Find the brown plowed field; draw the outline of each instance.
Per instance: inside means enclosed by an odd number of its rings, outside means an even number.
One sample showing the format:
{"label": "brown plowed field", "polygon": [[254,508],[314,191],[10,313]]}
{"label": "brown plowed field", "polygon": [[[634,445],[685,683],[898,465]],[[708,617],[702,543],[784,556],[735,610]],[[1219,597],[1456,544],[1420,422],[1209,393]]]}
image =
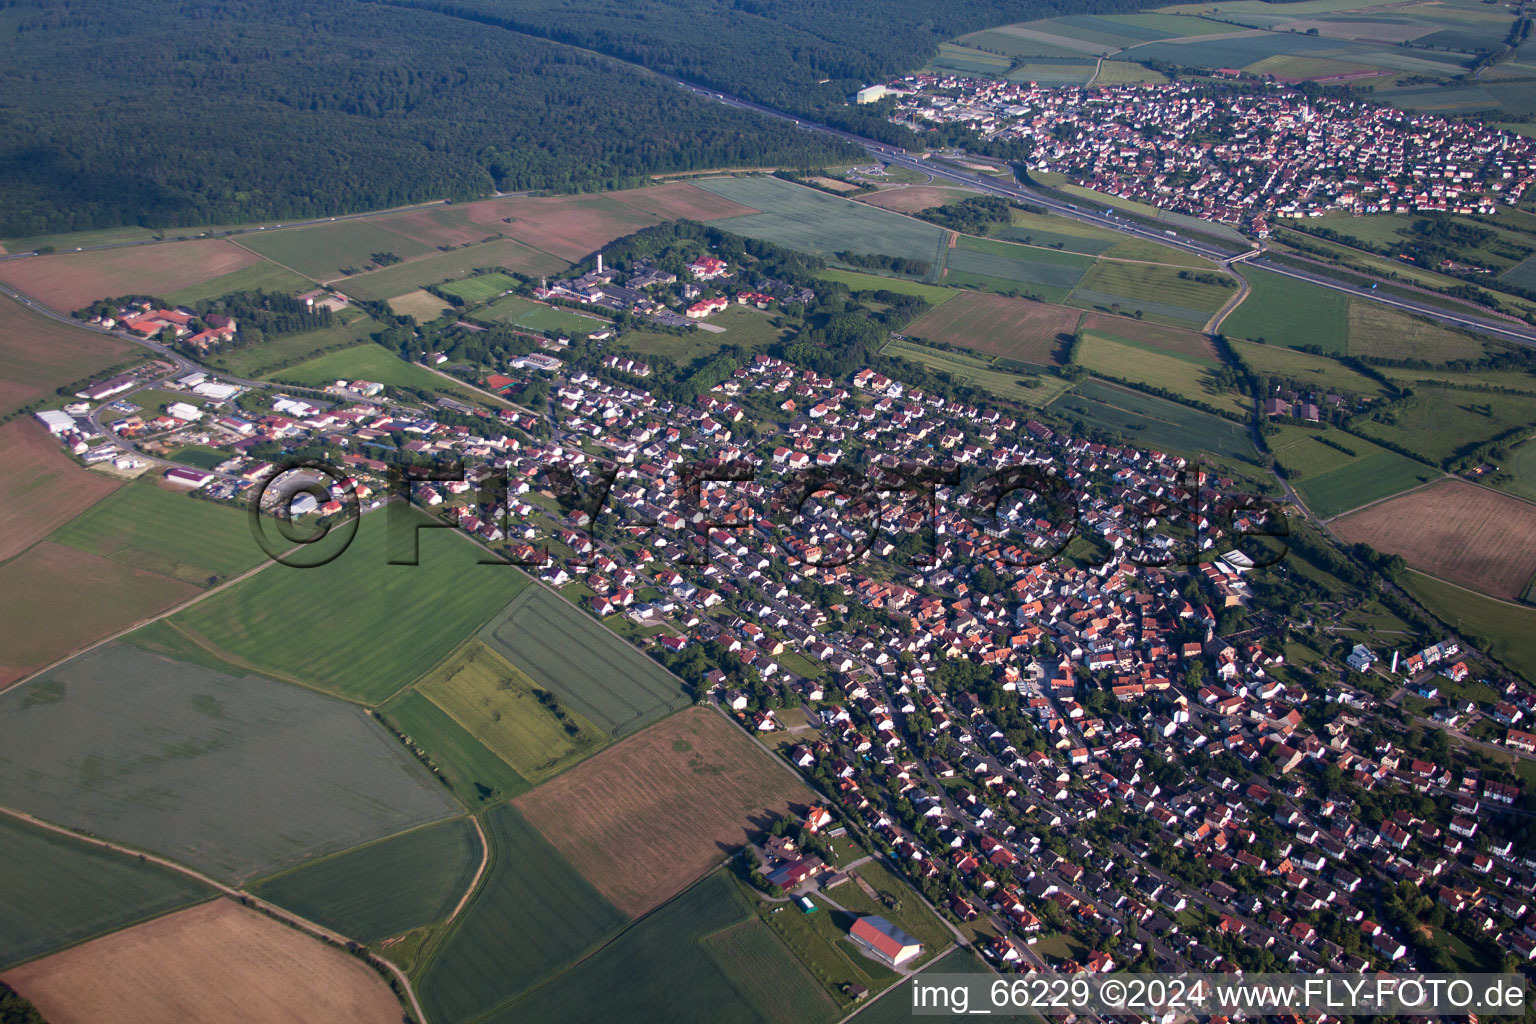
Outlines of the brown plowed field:
{"label": "brown plowed field", "polygon": [[932,310],[910,325],[904,333],[912,337],[947,343],[980,353],[1048,365],[1058,362],[1058,354],[1065,346],[1059,335],[1073,333],[1082,314],[1079,310],[1024,299],[967,291]]}
{"label": "brown plowed field", "polygon": [[692,707],[622,741],[512,802],[527,818],[613,905],[632,917],[645,913],[688,885],[792,806],[802,811],[814,798],[814,794],[750,740],[740,728],[712,710]]}
{"label": "brown plowed field", "polygon": [[902,213],[911,213],[980,195],[970,190],[938,186],[910,186],[885,189],[860,198],[871,205]]}
{"label": "brown plowed field", "polygon": [[68,313],[99,299],[132,294],[166,295],[216,278],[262,261],[260,256],[229,241],[220,239],[201,239],[78,253],[66,253],[9,261],[0,266],[0,280],[55,309]]}
{"label": "brown plowed field", "polygon": [[109,336],[66,325],[34,313],[8,298],[0,298],[0,414],[8,413],[53,393],[59,387],[78,382],[127,359],[135,349],[132,345]]}
{"label": "brown plowed field", "polygon": [[1331,528],[1348,542],[1365,542],[1378,551],[1401,555],[1412,567],[1461,586],[1507,600],[1518,600],[1536,573],[1536,505],[1463,481],[1449,480],[1376,504],[1330,523]]}
{"label": "brown plowed field", "polygon": [[466,208],[475,222],[484,225],[488,232],[499,231],[534,247],[568,260],[579,260],[610,241],[664,221],[687,218],[702,221],[755,213],[759,211],[716,195],[683,181],[652,187],[600,194],[547,197],[517,197],[476,203]]}
{"label": "brown plowed field", "polygon": [[55,440],[37,421],[29,417],[0,426],[0,562],[12,557],[75,517],[119,486],[119,482],[81,468],[65,455]]}
{"label": "brown plowed field", "polygon": [[218,899],[80,945],[8,972],[3,980],[33,1002],[51,1024],[165,1024],[172,1021],[256,1024],[398,1024],[403,1010],[385,981],[362,962],[307,935],[227,899]]}

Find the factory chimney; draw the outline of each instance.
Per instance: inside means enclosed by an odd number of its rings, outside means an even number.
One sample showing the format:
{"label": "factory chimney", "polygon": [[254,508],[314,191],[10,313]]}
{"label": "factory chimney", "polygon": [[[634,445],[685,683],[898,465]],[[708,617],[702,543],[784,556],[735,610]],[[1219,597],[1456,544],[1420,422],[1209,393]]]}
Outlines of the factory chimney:
{"label": "factory chimney", "polygon": [[600,274],[603,272],[603,260],[602,253],[598,252],[596,260],[596,272]]}

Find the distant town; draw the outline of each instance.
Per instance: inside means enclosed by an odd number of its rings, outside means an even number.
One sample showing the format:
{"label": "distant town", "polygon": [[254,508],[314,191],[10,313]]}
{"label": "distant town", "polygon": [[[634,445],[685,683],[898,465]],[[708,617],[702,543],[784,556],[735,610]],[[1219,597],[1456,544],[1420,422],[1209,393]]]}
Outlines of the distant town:
{"label": "distant town", "polygon": [[969,77],[914,74],[860,92],[860,102],[895,97],[894,121],[921,133],[928,124],[963,123],[985,138],[1030,142],[1029,171],[1062,174],[1075,184],[1170,211],[1268,233],[1267,218],[1314,218],[1328,212],[1490,214],[1519,202],[1536,176],[1536,142],[1513,133],[1423,113],[1412,114],[1359,100],[1308,95],[1279,84],[1247,81],[1239,88],[1193,82],[1055,88]]}

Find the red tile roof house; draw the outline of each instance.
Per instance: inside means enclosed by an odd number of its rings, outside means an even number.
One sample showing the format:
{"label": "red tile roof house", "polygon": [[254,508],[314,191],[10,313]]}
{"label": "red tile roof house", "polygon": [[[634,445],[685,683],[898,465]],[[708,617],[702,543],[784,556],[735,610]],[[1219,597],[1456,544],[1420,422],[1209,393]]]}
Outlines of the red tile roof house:
{"label": "red tile roof house", "polygon": [[884,963],[896,967],[920,955],[922,951],[921,942],[900,930],[885,918],[871,915],[858,918],[850,930],[850,935],[858,945]]}

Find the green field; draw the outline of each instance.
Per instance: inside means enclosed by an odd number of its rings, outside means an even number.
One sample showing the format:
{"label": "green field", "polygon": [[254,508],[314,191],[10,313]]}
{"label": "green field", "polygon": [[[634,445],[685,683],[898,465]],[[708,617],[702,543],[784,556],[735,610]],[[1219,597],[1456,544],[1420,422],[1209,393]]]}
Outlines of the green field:
{"label": "green field", "polygon": [[295,271],[317,280],[328,280],[342,275],[345,269],[367,267],[372,253],[392,253],[404,260],[429,255],[435,247],[390,226],[399,218],[361,218],[298,228],[247,232],[239,237],[239,244]]}
{"label": "green field", "polygon": [[1405,577],[1405,587],[1434,614],[1512,670],[1527,678],[1536,678],[1536,608],[1500,601],[1410,570]]}
{"label": "green field", "polygon": [[110,643],[81,655],[29,683],[0,695],[0,732],[8,738],[0,755],[0,802],[58,823],[170,856],[224,879],[243,880],[451,815],[457,810],[443,787],[362,711],[294,686],[175,661],[134,646]]}
{"label": "green field", "polygon": [[1234,352],[1256,375],[1292,381],[1300,386],[1324,393],[1348,392],[1371,398],[1391,397],[1388,390],[1379,382],[1327,356],[1300,352],[1274,344],[1262,344],[1228,340]]}
{"label": "green field", "polygon": [[[619,931],[626,919],[587,883],[511,806],[501,805],[486,813],[485,824],[493,859],[481,888],[443,938],[417,986],[430,1020],[445,1024],[476,1018],[528,989]],[[625,992],[629,980],[622,974],[613,974],[598,988],[605,992]]]}
{"label": "green field", "polygon": [[463,279],[438,286],[437,290],[460,299],[470,305],[476,305],[490,300],[518,287],[519,281],[503,273],[497,272]]}
{"label": "green field", "polygon": [[828,256],[840,251],[918,259],[933,263],[935,273],[942,267],[949,233],[943,228],[861,203],[839,198],[772,177],[746,177],[697,180],[698,187],[763,212],[709,221],[714,226],[744,236],[763,239],[813,255]]}
{"label": "green field", "polygon": [[364,299],[384,300],[408,293],[424,286],[445,283],[479,270],[502,268],[530,275],[557,274],[570,264],[559,258],[508,238],[463,247],[335,282],[346,294]]}
{"label": "green field", "polygon": [[1064,379],[1058,376],[1007,370],[988,359],[964,353],[947,351],[901,340],[892,340],[882,350],[883,355],[912,360],[932,370],[949,374],[956,382],[979,388],[997,396],[1037,407],[1045,406],[1063,394],[1071,385]]}
{"label": "green field", "polygon": [[[776,1024],[813,1024],[818,1021],[830,1021],[842,1015],[837,1003],[823,990],[777,936],[759,918],[752,917],[704,939],[702,943],[705,953],[731,982],[737,993],[763,1020]],[[785,908],[785,913],[796,913],[792,908]]]}
{"label": "green field", "polygon": [[[1344,466],[1309,477],[1296,484],[1296,488],[1313,512],[1324,519],[1439,477],[1438,471],[1392,451],[1378,450],[1373,453],[1347,462]],[[1340,442],[1357,451],[1363,448],[1356,438],[1339,434]]]}
{"label": "green field", "polygon": [[640,1020],[690,1024],[756,1024],[764,1020],[738,992],[731,978],[709,954],[708,937],[745,919],[747,911],[732,879],[722,872],[715,872],[624,932],[598,952],[488,1019],[487,1024],[537,1021],[541,1024],[587,1024],[594,1021]]}
{"label": "green field", "polygon": [[584,335],[609,327],[609,322],[590,316],[585,316],[564,308],[552,306],[515,295],[507,295],[476,313],[475,319],[505,323],[530,331]]}
{"label": "green field", "polygon": [[1168,449],[1189,453],[1206,451],[1251,462],[1256,457],[1246,426],[1192,408],[1106,383],[1089,380],[1063,395],[1049,406],[1050,413],[1083,421],[1085,425],[1113,431],[1137,446]]}
{"label": "green field", "polygon": [[543,586],[532,586],[517,596],[481,632],[480,637],[519,668],[537,685],[556,693],[560,702],[618,738],[692,703],[677,679],[659,665],[623,641],[588,614]]}
{"label": "green field", "polygon": [[210,355],[203,360],[207,365],[239,377],[257,378],[281,372],[282,368],[304,362],[330,351],[369,343],[370,334],[381,329],[381,325],[367,316],[362,316],[347,324],[338,324],[317,330],[276,337],[261,343]]}
{"label": "green field", "polygon": [[1509,481],[1492,485],[1500,489],[1536,502],[1536,443],[1528,439],[1514,447],[1509,457],[1500,467],[1512,477]]}
{"label": "green field", "polygon": [[1467,333],[1450,329],[1427,319],[1408,315],[1379,303],[1361,299],[1350,299],[1348,311],[1348,352],[1353,355],[1395,359],[1414,359],[1434,363],[1456,360],[1478,360],[1487,354],[1481,339]]}
{"label": "green field", "polygon": [[481,846],[473,824],[467,817],[434,824],[307,864],[249,887],[256,895],[360,942],[370,944],[446,918],[466,891],[481,861]]}
{"label": "green field", "polygon": [[415,685],[415,689],[533,784],[538,784],[601,749],[607,743],[607,736],[575,711],[560,709],[563,719],[538,699],[535,684],[520,670],[479,639],[473,639]]}
{"label": "green field", "polygon": [[6,880],[0,899],[0,970],[210,897],[213,891],[184,875],[0,815],[0,877]]}
{"label": "green field", "polygon": [[1437,463],[1474,449],[1483,442],[1517,427],[1536,424],[1536,402],[1528,395],[1511,395],[1485,391],[1470,391],[1419,385],[1415,387],[1413,396],[1379,415],[1391,422],[1378,422],[1373,418],[1362,419],[1353,428],[1369,437],[1390,442]]}
{"label": "green field", "polygon": [[824,271],[817,275],[821,279],[837,282],[848,286],[853,292],[886,290],[894,293],[921,297],[934,306],[940,305],[959,294],[955,289],[923,284],[906,279],[886,277],[846,270],[834,269]]}
{"label": "green field", "polygon": [[1214,269],[1210,262],[1185,250],[1167,246],[1141,238],[1128,236],[1116,231],[1065,218],[1013,209],[1011,213],[1012,223],[998,232],[998,236],[1009,240],[1097,256],[1173,264],[1206,270]]}
{"label": "green field", "polygon": [[324,387],[338,380],[366,380],[388,385],[447,394],[468,402],[483,403],[484,398],[418,364],[407,362],[379,345],[369,343],[357,345],[332,352],[270,374],[271,379],[314,387]]}
{"label": "green field", "polygon": [[426,673],[526,585],[526,577],[506,566],[476,564],[488,555],[455,531],[424,530],[420,537],[420,565],[390,565],[389,558],[410,558],[411,525],[430,521],[417,511],[406,513],[400,537],[394,539],[384,521],[391,510],[363,517],[351,548],[321,567],[304,569],[275,564],[175,616],[174,624],[218,650],[263,670],[290,677],[360,702],[378,703]]}
{"label": "green field", "polygon": [[[1255,341],[1261,339],[1270,345],[1289,347],[1317,346],[1322,352],[1347,353],[1349,323],[1348,314],[1349,298],[1337,291],[1250,267],[1242,271],[1252,290],[1244,300],[1222,323],[1221,330],[1227,337]],[[1306,316],[1297,316],[1297,310],[1306,310]]]}
{"label": "green field", "polygon": [[160,296],[168,303],[174,305],[190,304],[241,291],[263,291],[292,295],[300,294],[313,288],[313,281],[277,264],[263,261],[200,284]]}
{"label": "green field", "polygon": [[[1139,310],[1149,319],[1179,326],[1200,327],[1235,294],[1235,281],[1232,288],[1179,278],[1180,269],[1151,264],[1099,261],[1085,274],[1069,300],[1070,304],[1089,309],[1098,308],[1129,314]],[[1189,274],[1212,274],[1216,271],[1189,270]],[[1233,281],[1229,276],[1220,275],[1224,280]]]}
{"label": "green field", "polygon": [[247,516],[241,511],[163,489],[150,480],[141,480],[118,490],[54,532],[49,539],[134,567],[200,586],[210,586],[253,567],[267,557],[253,540]]}
{"label": "green field", "polygon": [[1253,405],[1251,400],[1237,393],[1218,388],[1214,379],[1221,365],[1212,359],[1205,359],[1094,331],[1083,333],[1077,361],[1091,372],[1173,392],[1193,400],[1227,409],[1246,416]]}
{"label": "green field", "polygon": [[407,690],[383,704],[377,711],[397,730],[413,744],[425,750],[455,793],[470,807],[481,806],[511,798],[529,789],[529,783],[501,758],[495,755],[437,706],[414,690]]}

